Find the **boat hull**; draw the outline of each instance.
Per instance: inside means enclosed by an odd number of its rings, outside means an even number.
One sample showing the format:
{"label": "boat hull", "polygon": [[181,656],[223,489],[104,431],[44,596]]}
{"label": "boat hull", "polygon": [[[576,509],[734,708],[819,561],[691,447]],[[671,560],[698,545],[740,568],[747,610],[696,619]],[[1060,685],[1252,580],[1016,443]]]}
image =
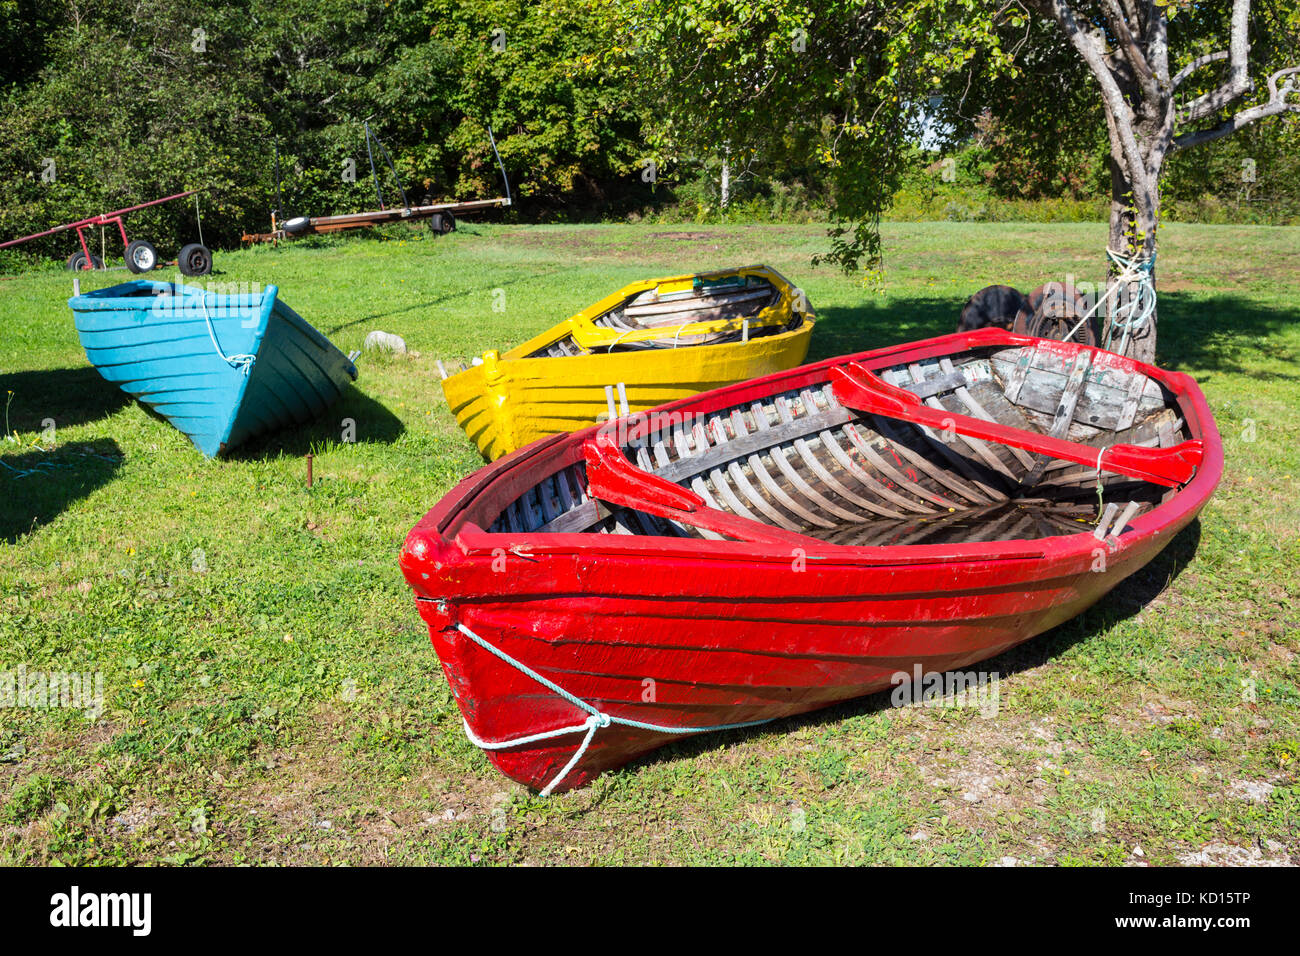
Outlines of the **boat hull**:
{"label": "boat hull", "polygon": [[814,324],[810,319],[794,330],[745,342],[724,343],[690,348],[550,358],[496,358],[492,352],[481,363],[443,381],[444,395],[457,422],[487,459],[493,460],[551,434],[575,431],[609,417],[606,387],[624,384],[629,413],[641,412],[706,391],[797,366],[806,358]]}
{"label": "boat hull", "polygon": [[255,294],[217,295],[193,286],[138,280],[69,299],[85,356],[104,378],[149,407],[181,431],[205,456],[214,457],[256,436],[309,421],[334,403],[357,374],[354,364],[315,329],[278,298],[275,285]]}
{"label": "boat hull", "polygon": [[[1186,433],[1204,445],[1204,457],[1189,482],[1101,539],[1090,528],[1033,539],[849,547],[801,537],[714,541],[638,534],[505,531],[495,517],[543,476],[573,467],[599,429],[543,440],[467,477],[412,530],[401,555],[402,566],[467,725],[481,742],[499,743],[582,725],[589,714],[527,674],[526,667],[603,714],[652,725],[650,730],[615,723],[597,728],[572,768],[584,731],[487,751],[500,771],[530,787],[568,789],[682,736],[677,732],[786,717],[900,685],[916,674],[966,669],[1073,618],[1153,559],[1201,511],[1223,472],[1222,446],[1204,398],[1189,376],[1139,366],[1176,407]],[[968,348],[1032,340],[983,331],[838,358],[702,395],[656,411],[690,418],[826,382],[832,366],[854,361],[873,369],[904,367]],[[1107,369],[1129,361],[1090,350]],[[501,652],[491,653],[464,630]]]}
{"label": "boat hull", "polygon": [[[494,460],[545,436],[579,429],[611,417],[611,397],[616,395],[615,416],[640,412],[705,391],[795,367],[806,359],[815,319],[804,294],[769,266],[749,266],[731,270],[660,278],[633,283],[505,353],[489,351],[468,368],[443,380],[444,395],[457,422],[488,460]],[[749,313],[740,302],[715,307],[700,300],[694,313],[672,296],[692,295],[726,297],[726,287],[709,284],[737,280],[730,293],[753,303]],[[627,311],[665,309],[661,315],[627,319]],[[753,298],[769,294],[767,305]],[[649,295],[657,300],[639,304]],[[622,393],[610,392],[622,384]]]}
{"label": "boat hull", "polygon": [[[828,566],[792,571],[794,559],[762,565],[752,560],[666,558],[656,562],[619,555],[574,555],[558,580],[550,563],[530,581],[524,558],[506,558],[505,573],[524,577],[507,601],[462,601],[451,617],[434,602],[418,602],[436,651],[468,724],[481,739],[499,741],[580,724],[587,715],[448,625],[459,622],[601,711],[663,727],[705,727],[774,719],[807,712],[900,685],[915,675],[965,669],[1030,639],[1081,613],[1160,552],[1163,539],[1112,556],[1105,574],[1093,573],[1091,552],[1048,563],[1034,560],[919,568]],[[614,725],[598,730],[581,761],[555,789],[566,790],[684,736]],[[504,775],[539,790],[552,782],[573,756],[581,733],[545,743],[486,753]]]}

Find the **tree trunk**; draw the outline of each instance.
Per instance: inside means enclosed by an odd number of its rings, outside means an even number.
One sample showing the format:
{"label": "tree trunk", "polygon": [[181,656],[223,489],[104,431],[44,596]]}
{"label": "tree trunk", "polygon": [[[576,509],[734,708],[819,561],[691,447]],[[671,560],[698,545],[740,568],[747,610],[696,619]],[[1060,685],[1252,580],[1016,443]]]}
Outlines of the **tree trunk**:
{"label": "tree trunk", "polygon": [[[1116,136],[1112,135],[1110,162],[1111,184],[1108,248],[1127,258],[1143,260],[1156,254],[1159,213],[1159,169],[1150,175],[1130,176],[1126,156]],[[1137,292],[1137,284],[1126,283],[1124,288],[1115,289],[1121,271],[1114,263],[1109,262],[1107,291],[1111,294],[1104,309],[1101,342],[1118,351],[1124,334],[1121,328],[1111,329],[1111,321],[1118,306],[1130,301]],[[1124,350],[1127,355],[1140,361],[1154,363],[1156,347],[1157,315],[1154,311],[1143,326],[1133,331]],[[1142,129],[1140,124],[1135,130],[1145,164],[1149,159],[1148,145],[1154,140],[1153,131]]]}

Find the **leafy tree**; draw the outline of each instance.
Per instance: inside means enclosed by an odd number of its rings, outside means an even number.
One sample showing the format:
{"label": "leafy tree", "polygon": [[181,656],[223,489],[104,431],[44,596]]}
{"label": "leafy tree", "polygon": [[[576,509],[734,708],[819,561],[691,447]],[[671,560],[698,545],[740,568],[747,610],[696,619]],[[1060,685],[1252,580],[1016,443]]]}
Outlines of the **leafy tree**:
{"label": "leafy tree", "polygon": [[[967,0],[921,0],[901,6],[845,0],[808,0],[793,6],[768,0],[745,3],[728,0],[618,0],[609,14],[613,63],[638,76],[659,77],[652,88],[664,119],[656,142],[772,151],[789,147],[820,152],[838,184],[833,209],[854,225],[833,230],[833,258],[850,267],[879,253],[875,221],[898,174],[903,131],[913,132],[920,108],[931,92],[945,92],[956,111],[967,105],[969,90],[1018,83],[1018,104],[1007,97],[1023,131],[1034,116],[1043,135],[1036,148],[1041,160],[1071,141],[1086,147],[1099,111],[1105,123],[1111,198],[1110,249],[1143,262],[1154,257],[1160,210],[1160,177],[1169,154],[1223,137],[1261,119],[1296,109],[1298,12],[1266,3],[1252,14],[1251,0],[1027,0],[991,6]],[[1133,343],[1134,354],[1147,360],[1155,356],[1154,316]],[[806,59],[790,48],[791,36],[799,28],[807,32]],[[798,135],[810,122],[821,124],[821,139]]]}
{"label": "leafy tree", "polygon": [[[580,68],[602,42],[590,9],[502,0],[242,0],[213,5],[193,0],[66,0],[51,4],[0,0],[0,40],[22,51],[2,66],[11,84],[0,88],[0,236],[13,237],[105,210],[141,203],[189,187],[202,187],[203,236],[211,244],[234,243],[243,232],[263,229],[275,202],[273,147],[280,148],[285,213],[320,215],[372,208],[376,200],[367,164],[363,123],[367,122],[390,149],[401,185],[411,201],[499,194],[501,186],[487,131],[491,125],[516,188],[533,212],[603,199],[610,187],[634,190],[640,183],[629,173],[641,152],[639,112],[612,106],[621,99],[606,76]],[[193,205],[176,203],[132,214],[130,230],[172,246],[197,238]],[[66,235],[23,247],[28,252],[62,256],[71,251]],[[397,197],[385,163],[376,158],[389,205]],[[42,176],[49,158],[54,164],[54,181]],[[505,44],[493,45],[493,30],[501,30]]]}

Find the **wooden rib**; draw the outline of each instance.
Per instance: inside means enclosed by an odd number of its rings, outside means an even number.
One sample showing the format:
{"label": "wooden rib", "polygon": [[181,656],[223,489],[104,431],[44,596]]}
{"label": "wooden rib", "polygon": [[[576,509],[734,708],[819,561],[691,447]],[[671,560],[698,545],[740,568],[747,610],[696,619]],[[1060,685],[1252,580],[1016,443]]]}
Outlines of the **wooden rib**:
{"label": "wooden rib", "polygon": [[571,483],[574,479],[571,468],[565,468],[556,474],[557,489],[562,506],[561,513],[571,510],[578,501],[573,494]]}
{"label": "wooden rib", "polygon": [[542,524],[548,523],[561,513],[556,486],[558,479],[556,475],[551,475],[542,479],[537,486],[538,490],[538,497],[543,519]]}
{"label": "wooden rib", "polygon": [[[691,488],[705,501],[706,505],[717,510],[721,510],[703,479],[696,476],[690,482]],[[686,429],[680,425],[673,429],[673,440],[680,458],[690,457],[690,454]],[[710,530],[693,526],[695,531],[699,532],[703,537],[712,540],[723,540],[724,536]]]}
{"label": "wooden rib", "polygon": [[932,491],[917,480],[909,479],[903,475],[878,452],[872,443],[862,437],[855,423],[847,423],[842,430],[856,450],[883,471],[888,476],[910,492],[944,508],[969,508],[972,501],[980,502],[986,499],[964,482],[930,463],[907,447],[893,442],[880,433],[875,433],[897,455],[941,485],[965,497],[966,501],[953,501]]}
{"label": "wooden rib", "polygon": [[[820,433],[822,445],[843,468],[874,494],[908,511],[918,514],[933,514],[934,510],[892,490],[884,482],[868,473],[846,453],[837,442],[833,433],[828,430]],[[888,477],[901,488],[908,480],[887,464],[882,457],[871,450],[871,454],[867,456],[871,463],[885,471]],[[948,504],[943,507],[949,507],[954,505]]]}
{"label": "wooden rib", "polygon": [[784,446],[773,446],[770,452],[770,457],[793,488],[802,494],[823,511],[853,523],[861,523],[867,519],[862,515],[847,511],[824,496],[804,479],[790,463],[787,457],[788,451]]}
{"label": "wooden rib", "polygon": [[[990,503],[997,500],[983,494],[973,485],[915,452],[897,437],[898,433],[890,422],[890,434],[878,433],[882,439],[888,442],[890,447],[913,467],[923,471],[938,483],[966,499],[961,507]],[[844,426],[844,430],[856,447],[866,443],[859,433],[855,424],[851,423]],[[877,419],[877,424],[883,424],[889,420]]]}
{"label": "wooden rib", "polygon": [[[894,491],[884,482],[867,472],[842,449],[832,431],[828,429],[819,433],[825,447],[842,466],[872,492],[908,510],[920,513],[932,513],[933,509],[920,504]],[[897,485],[915,497],[919,497],[943,507],[958,507],[958,504],[931,492],[918,482],[907,478],[866,442],[853,446],[874,467]],[[824,395],[828,409],[840,407],[828,388]],[[816,395],[804,390],[805,407],[810,404],[816,407]],[[851,423],[847,423],[840,431],[853,444],[853,439],[846,433]]]}
{"label": "wooden rib", "polygon": [[[972,462],[952,448],[928,427],[912,425],[917,434],[928,442],[932,448],[949,461],[989,502],[1009,500],[1009,495],[1002,490],[982,480],[975,471]],[[903,437],[905,427],[902,423],[876,416],[873,426],[877,433],[890,436],[896,445],[907,445]],[[904,388],[908,382],[923,378],[918,367],[912,366],[907,371],[899,370],[892,383]],[[925,401],[932,407],[944,408],[935,397]]]}
{"label": "wooden rib", "polygon": [[514,500],[508,505],[502,516],[505,519],[507,531],[512,532],[518,532],[521,530],[520,513],[520,506],[518,500]]}
{"label": "wooden rib", "polygon": [[723,500],[732,512],[755,521],[761,521],[739,498],[729,484],[720,467],[714,467],[709,473],[712,490]]}
{"label": "wooden rib", "polygon": [[[993,453],[984,442],[976,438],[956,434],[955,439],[969,447],[976,457],[982,460],[994,470],[1014,482],[1016,478],[1002,459]],[[954,411],[944,405],[937,396],[925,400],[926,404],[935,409],[950,413]],[[913,363],[908,367],[914,382],[922,381],[925,377],[919,365]],[[943,440],[935,436],[935,440],[946,445]]]}
{"label": "wooden rib", "polygon": [[[794,448],[811,471],[831,490],[844,499],[864,509],[883,516],[897,519],[903,516],[874,502],[869,501],[853,492],[836,479],[812,451],[806,440],[802,438],[798,438],[793,441]],[[778,396],[774,402],[782,421],[788,423],[793,420],[793,415],[784,396]]]}
{"label": "wooden rib", "polygon": [[[828,520],[800,504],[792,497],[774,480],[759,454],[755,453],[750,455],[748,460],[752,470],[765,490],[786,507],[809,523],[817,527],[830,528],[836,527],[835,523]],[[752,414],[758,431],[768,431],[771,427],[764,408],[756,403],[752,407]],[[774,448],[769,454],[775,459],[776,452]]]}
{"label": "wooden rib", "polygon": [[[678,482],[693,474],[707,471],[728,461],[742,458],[752,453],[761,453],[774,445],[779,445],[814,434],[828,428],[837,427],[855,418],[849,409],[837,408],[797,418],[779,416],[779,425],[747,434],[727,446],[708,447],[707,440],[702,453],[683,455],[678,461],[660,468],[659,474],[668,480]],[[776,401],[784,404],[784,396]]]}
{"label": "wooden rib", "polygon": [[[755,489],[744,474],[738,462],[733,461],[727,464],[728,475],[750,502],[771,521],[788,530],[797,531],[802,528],[799,524],[791,520],[773,506]],[[731,418],[736,435],[740,436],[746,433],[738,410],[733,410]],[[715,419],[717,440],[720,445],[728,440],[720,423]]]}

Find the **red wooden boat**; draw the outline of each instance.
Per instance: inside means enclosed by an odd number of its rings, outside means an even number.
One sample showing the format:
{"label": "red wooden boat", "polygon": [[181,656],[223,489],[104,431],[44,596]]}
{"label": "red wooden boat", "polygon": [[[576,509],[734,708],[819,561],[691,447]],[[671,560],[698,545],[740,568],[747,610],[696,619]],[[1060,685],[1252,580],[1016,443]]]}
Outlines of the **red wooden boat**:
{"label": "red wooden boat", "polygon": [[407,538],[400,560],[470,734],[504,774],[545,792],[572,787],[682,735],[796,714],[887,688],[899,673],[957,670],[1001,652],[1077,615],[1154,557],[1204,506],[1222,475],[1222,445],[1203,395],[1192,379],[1085,346],[984,329],[820,362],[714,391],[596,427],[539,441],[471,474],[422,519]]}

